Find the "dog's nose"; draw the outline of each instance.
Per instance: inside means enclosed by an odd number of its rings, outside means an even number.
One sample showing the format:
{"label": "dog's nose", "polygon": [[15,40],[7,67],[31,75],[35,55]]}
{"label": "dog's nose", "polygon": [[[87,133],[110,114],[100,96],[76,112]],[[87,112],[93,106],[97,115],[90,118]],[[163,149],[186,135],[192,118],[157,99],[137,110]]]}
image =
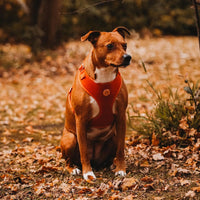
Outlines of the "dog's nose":
{"label": "dog's nose", "polygon": [[125,54],[123,55],[124,63],[129,64],[130,64],[131,56],[127,54]]}

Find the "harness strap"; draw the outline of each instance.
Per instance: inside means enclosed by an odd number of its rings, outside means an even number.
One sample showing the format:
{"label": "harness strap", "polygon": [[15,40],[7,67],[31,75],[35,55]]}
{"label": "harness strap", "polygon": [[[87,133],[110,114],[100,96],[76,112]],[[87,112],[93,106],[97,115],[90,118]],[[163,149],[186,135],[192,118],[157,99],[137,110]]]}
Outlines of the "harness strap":
{"label": "harness strap", "polygon": [[[99,113],[95,117],[91,119],[90,124],[93,127],[102,128],[107,126],[113,124],[115,117],[113,113],[113,105],[118,94],[120,90],[122,82],[122,79],[120,73],[118,72],[116,77],[113,81],[105,83],[95,83],[93,79],[90,78],[85,69],[83,65],[79,68],[79,80],[81,84],[81,85],[86,92],[95,99],[99,107]],[[72,109],[73,110],[71,103],[71,90],[69,93],[69,102]]]}

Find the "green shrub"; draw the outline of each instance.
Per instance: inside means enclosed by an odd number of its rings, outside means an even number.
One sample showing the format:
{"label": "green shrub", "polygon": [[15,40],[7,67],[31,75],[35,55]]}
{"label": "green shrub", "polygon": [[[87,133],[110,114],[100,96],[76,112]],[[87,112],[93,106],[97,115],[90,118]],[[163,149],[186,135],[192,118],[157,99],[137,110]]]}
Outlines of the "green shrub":
{"label": "green shrub", "polygon": [[181,98],[178,94],[178,89],[174,94],[169,87],[168,97],[167,99],[163,97],[161,91],[155,89],[152,84],[148,82],[150,87],[157,97],[155,104],[155,109],[150,113],[146,113],[145,116],[141,115],[139,112],[134,110],[132,105],[132,110],[135,114],[131,116],[129,111],[128,114],[128,119],[129,125],[132,130],[136,131],[138,135],[148,138],[152,141],[152,136],[155,135],[159,142],[159,146],[166,146],[174,144],[174,143],[181,146],[186,146],[197,140],[200,136],[200,101],[199,103],[200,95],[200,89],[198,89],[198,81],[196,84],[186,81],[187,85],[184,89],[190,96],[190,98],[185,100]]}
{"label": "green shrub", "polygon": [[191,102],[190,103],[191,108],[189,113],[190,113],[191,118],[188,118],[187,122],[190,128],[192,128],[196,129],[199,133],[200,129],[200,88],[198,88],[199,81],[198,80],[196,84],[192,83],[192,87],[188,80],[185,80],[185,82],[187,85],[184,89],[190,96],[190,97],[187,101]]}

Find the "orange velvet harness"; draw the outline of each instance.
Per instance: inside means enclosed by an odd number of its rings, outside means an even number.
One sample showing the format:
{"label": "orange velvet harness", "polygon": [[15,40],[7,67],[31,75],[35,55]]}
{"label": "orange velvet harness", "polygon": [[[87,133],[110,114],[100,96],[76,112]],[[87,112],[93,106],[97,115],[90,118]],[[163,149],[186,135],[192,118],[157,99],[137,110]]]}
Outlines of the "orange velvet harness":
{"label": "orange velvet harness", "polygon": [[[116,77],[113,81],[105,83],[95,83],[93,79],[89,77],[89,76],[86,72],[85,68],[82,65],[79,69],[79,78],[81,85],[86,92],[95,99],[99,107],[99,111],[98,115],[91,119],[90,124],[92,127],[103,128],[109,125],[112,125],[113,121],[114,121],[115,117],[112,110],[113,109],[113,105],[118,94],[120,90],[122,82],[122,79],[120,73],[118,72]],[[71,101],[70,92],[69,94],[69,102],[71,106]]]}

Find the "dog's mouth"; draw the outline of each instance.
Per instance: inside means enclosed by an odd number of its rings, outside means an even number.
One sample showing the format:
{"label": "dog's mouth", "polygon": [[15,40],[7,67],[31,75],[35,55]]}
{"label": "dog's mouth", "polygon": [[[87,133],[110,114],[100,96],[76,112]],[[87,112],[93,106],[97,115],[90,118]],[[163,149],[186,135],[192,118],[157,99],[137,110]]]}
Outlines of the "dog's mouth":
{"label": "dog's mouth", "polygon": [[113,67],[117,67],[115,68],[120,67],[124,67],[124,68],[128,66],[130,63],[123,63],[118,65],[114,64],[109,64]]}

